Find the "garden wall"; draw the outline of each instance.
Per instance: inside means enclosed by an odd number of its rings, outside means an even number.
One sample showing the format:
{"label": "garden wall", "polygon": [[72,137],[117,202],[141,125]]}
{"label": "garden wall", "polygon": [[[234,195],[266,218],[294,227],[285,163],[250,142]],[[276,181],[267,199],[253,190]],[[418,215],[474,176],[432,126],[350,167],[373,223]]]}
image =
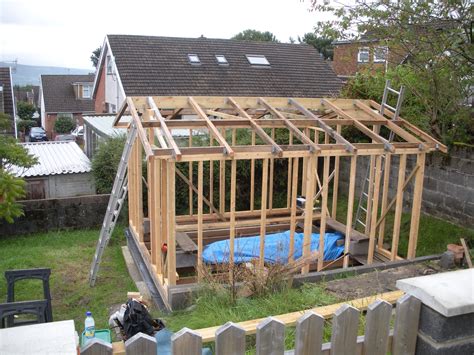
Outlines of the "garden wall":
{"label": "garden wall", "polygon": [[[465,227],[474,228],[474,149],[464,148],[455,148],[447,155],[440,153],[432,153],[427,155],[422,200],[422,211],[427,214],[448,220]],[[356,201],[355,209],[357,207],[361,185],[365,177],[367,166],[368,158],[361,157],[358,159]],[[398,173],[398,157],[394,157],[390,177],[390,199],[395,195]],[[346,192],[349,179],[349,159],[342,159],[340,180],[343,187],[342,190]],[[411,206],[412,192],[412,182],[405,192],[404,199],[406,207]],[[407,161],[407,177],[415,163],[416,157],[412,156]]]}
{"label": "garden wall", "polygon": [[0,236],[13,235],[68,229],[81,229],[97,227],[102,224],[110,195],[90,195],[77,197],[49,199],[31,200],[19,201],[23,206],[25,215],[15,220],[13,224],[6,223],[5,221],[0,222]]}

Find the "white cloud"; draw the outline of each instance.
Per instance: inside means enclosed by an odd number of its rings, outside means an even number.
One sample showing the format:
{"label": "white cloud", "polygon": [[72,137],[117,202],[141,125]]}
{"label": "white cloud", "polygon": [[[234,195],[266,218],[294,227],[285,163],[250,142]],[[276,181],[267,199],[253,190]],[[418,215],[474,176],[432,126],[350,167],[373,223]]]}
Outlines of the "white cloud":
{"label": "white cloud", "polygon": [[298,0],[236,0],[232,1],[216,0],[185,1],[143,0],[83,0],[79,2],[60,0],[0,0],[0,15],[1,51],[0,60],[12,60],[17,58],[20,64],[50,65],[83,68],[90,68],[90,56],[92,51],[102,44],[104,36],[109,33],[122,34],[135,34],[186,37],[197,37],[201,35],[212,38],[228,38],[248,28],[273,32],[279,40],[285,41],[311,31],[317,20],[316,14],[308,11],[309,2],[302,2]]}

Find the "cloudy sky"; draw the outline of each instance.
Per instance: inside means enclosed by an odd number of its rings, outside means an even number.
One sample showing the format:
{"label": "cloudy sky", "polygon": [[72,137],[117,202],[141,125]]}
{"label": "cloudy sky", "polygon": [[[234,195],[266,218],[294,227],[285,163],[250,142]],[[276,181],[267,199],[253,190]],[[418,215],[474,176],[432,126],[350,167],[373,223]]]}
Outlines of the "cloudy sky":
{"label": "cloudy sky", "polygon": [[91,65],[90,59],[91,51],[101,45],[106,34],[134,34],[189,37],[229,38],[239,32],[248,28],[273,32],[280,41],[288,42],[290,36],[294,38],[312,30],[317,20],[317,14],[309,12],[310,0],[196,0],[192,1],[174,0],[85,0],[78,1],[61,0],[0,0],[0,61],[9,61],[17,59],[19,64],[58,66],[90,69]]}

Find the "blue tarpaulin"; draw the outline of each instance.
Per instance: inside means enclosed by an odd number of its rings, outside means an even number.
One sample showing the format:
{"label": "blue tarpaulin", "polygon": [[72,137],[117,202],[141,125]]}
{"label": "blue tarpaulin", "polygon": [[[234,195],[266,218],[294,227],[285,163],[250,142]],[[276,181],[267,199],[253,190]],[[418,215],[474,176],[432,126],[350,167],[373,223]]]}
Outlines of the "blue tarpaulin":
{"label": "blue tarpaulin", "polygon": [[[286,264],[288,260],[290,240],[290,231],[265,235],[264,256],[265,262],[272,263],[281,263]],[[260,243],[260,236],[236,238],[234,241],[234,259],[235,263],[239,263],[248,262],[259,257]],[[210,244],[206,246],[203,252],[203,259],[205,263],[224,263],[229,261],[229,240],[222,240]],[[336,233],[326,233],[324,240],[324,261],[330,261],[336,259],[344,253],[344,245],[337,246],[337,241],[344,238],[342,234]],[[302,257],[304,237],[304,233],[294,233],[294,260]],[[319,234],[313,233],[311,236],[311,251],[316,251],[319,247]]]}

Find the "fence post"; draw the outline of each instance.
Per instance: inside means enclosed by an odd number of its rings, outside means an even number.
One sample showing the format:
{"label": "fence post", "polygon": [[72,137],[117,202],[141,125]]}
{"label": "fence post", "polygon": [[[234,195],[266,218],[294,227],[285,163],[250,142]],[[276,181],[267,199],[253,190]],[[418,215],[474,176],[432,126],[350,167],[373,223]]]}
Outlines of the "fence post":
{"label": "fence post", "polygon": [[201,355],[202,351],[202,339],[200,335],[188,328],[183,328],[178,332],[174,334],[171,338],[172,348],[172,355]]}
{"label": "fence post", "polygon": [[356,348],[359,317],[359,311],[355,308],[346,304],[344,304],[334,313],[332,330],[331,341],[331,354],[352,354]]}
{"label": "fence post", "polygon": [[215,346],[216,355],[241,355],[245,354],[245,330],[241,327],[231,322],[227,322],[226,324],[221,327],[216,331],[216,335]]}
{"label": "fence post", "polygon": [[321,354],[324,325],[324,318],[314,312],[310,311],[297,320],[296,324],[295,347],[295,355],[317,355]]}
{"label": "fence post", "polygon": [[284,347],[285,333],[285,324],[277,319],[269,317],[257,325],[256,346],[256,355],[283,355],[285,346]]}
{"label": "fence post", "polygon": [[445,354],[474,354],[474,302],[473,291],[474,269],[465,269],[456,271],[406,279],[397,281],[397,287],[406,292],[408,298],[416,300],[418,307],[416,320],[416,328],[409,324],[412,338],[412,353],[419,354],[432,354],[436,355]]}
{"label": "fence post", "polygon": [[365,334],[363,348],[363,353],[373,355],[385,355],[387,351],[390,328],[390,321],[392,310],[392,306],[387,301],[378,300],[370,305],[369,305],[366,318]]}
{"label": "fence post", "polygon": [[90,340],[85,346],[81,348],[80,354],[83,355],[112,355],[112,345],[109,343],[97,338],[93,338],[95,339]]}
{"label": "fence post", "polygon": [[142,333],[138,333],[129,339],[125,343],[125,351],[127,355],[156,355],[157,351],[157,343],[155,338],[146,334]]}

